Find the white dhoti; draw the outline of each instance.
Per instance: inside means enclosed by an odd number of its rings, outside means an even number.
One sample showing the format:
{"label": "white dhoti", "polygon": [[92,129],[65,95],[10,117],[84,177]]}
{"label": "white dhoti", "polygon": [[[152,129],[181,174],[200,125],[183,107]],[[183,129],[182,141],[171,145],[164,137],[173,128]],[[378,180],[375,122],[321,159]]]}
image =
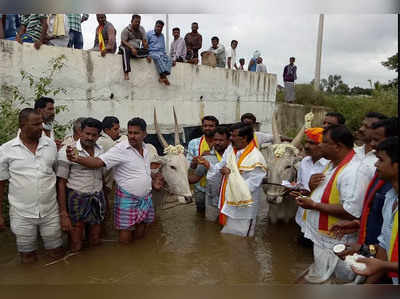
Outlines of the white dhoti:
{"label": "white dhoti", "polygon": [[295,84],[296,83],[292,82],[285,81],[284,84],[284,89],[285,101],[290,102],[294,102],[295,100]]}

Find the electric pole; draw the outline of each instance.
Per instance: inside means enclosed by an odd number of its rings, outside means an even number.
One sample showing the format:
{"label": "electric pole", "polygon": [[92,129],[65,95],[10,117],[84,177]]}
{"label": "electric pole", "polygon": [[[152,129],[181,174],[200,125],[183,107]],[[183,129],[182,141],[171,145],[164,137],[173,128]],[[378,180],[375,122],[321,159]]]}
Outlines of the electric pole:
{"label": "electric pole", "polygon": [[322,46],[323,34],[324,14],[320,14],[319,19],[318,35],[317,44],[316,64],[315,72],[314,85],[314,89],[318,91],[320,86],[320,78],[321,66]]}

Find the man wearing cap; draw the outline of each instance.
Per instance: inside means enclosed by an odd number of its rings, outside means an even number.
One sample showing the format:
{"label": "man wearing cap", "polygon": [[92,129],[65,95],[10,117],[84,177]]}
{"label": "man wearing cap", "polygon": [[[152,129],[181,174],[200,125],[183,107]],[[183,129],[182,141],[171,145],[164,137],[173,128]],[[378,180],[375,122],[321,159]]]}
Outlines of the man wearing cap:
{"label": "man wearing cap", "polygon": [[[322,173],[329,161],[322,157],[322,153],[319,145],[322,141],[323,132],[323,128],[309,128],[305,130],[306,140],[304,147],[306,155],[302,160],[298,170],[297,183],[300,187],[302,193],[309,194],[310,190],[309,185],[309,181],[312,174],[318,173]],[[304,239],[303,234],[304,230],[303,225],[306,218],[306,210],[299,206],[297,212],[295,220],[300,227],[302,232],[298,239],[299,242],[306,245],[308,239]]]}

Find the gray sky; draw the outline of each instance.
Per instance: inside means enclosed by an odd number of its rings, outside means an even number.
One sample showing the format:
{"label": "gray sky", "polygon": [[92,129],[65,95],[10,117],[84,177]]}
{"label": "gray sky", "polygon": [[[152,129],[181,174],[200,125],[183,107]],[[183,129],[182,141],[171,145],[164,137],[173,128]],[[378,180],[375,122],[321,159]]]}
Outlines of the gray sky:
{"label": "gray sky", "polygon": [[[169,19],[169,28],[180,27],[182,37],[190,30],[190,26],[193,21],[199,22],[199,31],[203,37],[203,51],[210,46],[212,36],[217,35],[224,46],[228,48],[232,39],[239,40],[237,52],[238,58],[245,58],[247,63],[255,49],[261,51],[264,62],[269,72],[278,74],[278,83],[282,85],[282,71],[290,56],[295,56],[298,69],[298,78],[297,83],[309,83],[314,77],[318,20],[318,15],[292,15],[280,16],[274,15],[256,16],[242,15],[170,14]],[[369,87],[368,80],[386,82],[394,78],[397,74],[393,71],[388,71],[380,63],[397,52],[397,15],[391,14],[367,15],[329,15],[325,16],[322,58],[321,78],[325,78],[330,74],[338,74],[342,76],[343,81],[351,86]],[[84,40],[84,48],[88,49],[93,46],[94,34],[97,24],[96,15],[90,15],[89,20],[82,24]],[[117,14],[109,14],[106,19],[113,24],[117,31],[117,43],[119,46],[120,34],[124,27],[130,23],[131,15]],[[159,19],[165,20],[165,15],[143,14],[141,24],[147,31],[153,29],[155,21]],[[170,43],[173,38],[170,31]]]}

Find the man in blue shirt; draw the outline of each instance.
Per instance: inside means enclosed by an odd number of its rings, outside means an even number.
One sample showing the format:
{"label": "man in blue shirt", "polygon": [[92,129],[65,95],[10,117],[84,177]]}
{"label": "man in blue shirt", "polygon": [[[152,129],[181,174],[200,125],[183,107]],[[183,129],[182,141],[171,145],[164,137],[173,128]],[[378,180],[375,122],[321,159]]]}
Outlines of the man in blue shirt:
{"label": "man in blue shirt", "polygon": [[165,46],[165,41],[163,33],[162,35],[162,31],[164,24],[164,22],[160,20],[156,21],[154,30],[147,32],[147,37],[149,52],[149,56],[147,56],[148,63],[153,59],[160,77],[158,82],[163,83],[168,86],[170,83],[167,78],[170,73],[172,65],[172,61],[166,53]]}

